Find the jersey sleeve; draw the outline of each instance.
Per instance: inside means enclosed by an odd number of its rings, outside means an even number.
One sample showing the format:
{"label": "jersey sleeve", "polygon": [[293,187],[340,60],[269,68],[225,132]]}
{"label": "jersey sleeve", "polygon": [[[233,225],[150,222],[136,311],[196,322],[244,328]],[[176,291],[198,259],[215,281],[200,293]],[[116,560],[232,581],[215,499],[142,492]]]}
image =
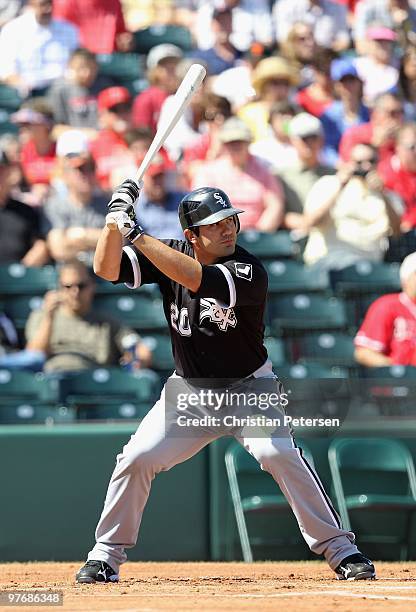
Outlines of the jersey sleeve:
{"label": "jersey sleeve", "polygon": [[363,322],[354,340],[354,344],[358,347],[367,348],[382,353],[387,353],[388,351],[392,336],[392,320],[389,314],[389,310],[386,302],[383,297],[375,300],[368,309]]}
{"label": "jersey sleeve", "polygon": [[191,295],[198,298],[207,297],[215,299],[220,307],[225,308],[232,308],[236,306],[243,306],[260,304],[264,302],[266,296],[268,283],[266,271],[260,263],[248,262],[234,260],[223,263],[219,263],[212,265],[202,265],[202,277],[201,284],[197,292]]}

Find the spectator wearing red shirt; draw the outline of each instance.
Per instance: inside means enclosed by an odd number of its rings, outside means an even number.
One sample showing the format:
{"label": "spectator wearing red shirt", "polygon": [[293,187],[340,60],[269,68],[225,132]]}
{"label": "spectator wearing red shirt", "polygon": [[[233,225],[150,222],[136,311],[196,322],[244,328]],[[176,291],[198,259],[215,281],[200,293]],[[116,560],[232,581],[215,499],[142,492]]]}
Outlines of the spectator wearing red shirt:
{"label": "spectator wearing red shirt", "polygon": [[131,110],[131,96],[127,88],[117,86],[105,89],[98,95],[98,104],[99,122],[101,129],[97,137],[91,144],[91,152],[96,164],[96,175],[99,183],[102,189],[107,190],[110,188],[110,184],[109,179],[113,170],[125,161],[127,153],[128,146],[125,139],[125,133],[130,128]]}
{"label": "spectator wearing red shirt", "polygon": [[408,123],[403,126],[398,133],[396,148],[396,154],[381,164],[379,170],[385,187],[395,192],[403,199],[405,206],[405,211],[402,217],[401,226],[401,231],[408,231],[416,226],[416,123]]}
{"label": "spectator wearing red shirt", "polygon": [[395,141],[397,133],[404,121],[404,110],[402,100],[397,96],[388,92],[378,97],[375,102],[371,116],[370,122],[353,126],[345,131],[340,142],[340,158],[344,161],[350,161],[351,152],[356,144],[370,144],[378,148],[380,162],[392,156],[395,150]]}
{"label": "spectator wearing red shirt", "polygon": [[311,63],[314,80],[310,85],[302,89],[296,94],[295,101],[300,106],[308,113],[319,118],[324,112],[334,101],[334,97],[333,82],[330,75],[331,63],[336,57],[336,53],[330,49],[324,48],[319,48],[316,53],[314,58]]}
{"label": "spectator wearing red shirt", "polygon": [[56,145],[52,138],[53,120],[52,110],[44,99],[36,98],[29,101],[16,113],[11,116],[12,122],[18,124],[20,129],[19,138],[21,143],[20,158],[20,163],[24,179],[30,192],[27,202],[32,205],[41,205],[47,194],[49,185],[54,171],[56,158]]}
{"label": "spectator wearing red shirt", "polygon": [[109,54],[115,51],[131,51],[133,43],[133,37],[127,30],[124,19],[120,0],[54,0],[53,7],[53,17],[71,22],[79,28],[81,45],[94,53]]}
{"label": "spectator wearing red shirt", "polygon": [[355,338],[355,358],[358,363],[367,367],[384,367],[392,365],[416,366],[416,251],[406,257],[400,267],[400,278],[403,291],[401,293],[387,294],[375,300],[368,310],[361,327]]}
{"label": "spectator wearing red shirt", "polygon": [[161,44],[152,48],[148,55],[147,59],[148,79],[151,85],[136,97],[133,106],[133,123],[135,127],[147,127],[156,133],[157,126],[162,105],[168,96],[176,92],[178,81],[176,70],[178,64],[183,55],[181,49],[171,44]]}

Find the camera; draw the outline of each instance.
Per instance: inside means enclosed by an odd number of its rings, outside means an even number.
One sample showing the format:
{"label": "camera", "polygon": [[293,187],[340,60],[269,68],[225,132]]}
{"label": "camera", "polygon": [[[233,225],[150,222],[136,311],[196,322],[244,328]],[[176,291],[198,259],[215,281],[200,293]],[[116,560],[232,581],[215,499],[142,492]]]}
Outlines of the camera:
{"label": "camera", "polygon": [[355,168],[352,174],[354,176],[365,178],[368,174],[370,171],[370,169],[364,168],[360,166],[359,166]]}

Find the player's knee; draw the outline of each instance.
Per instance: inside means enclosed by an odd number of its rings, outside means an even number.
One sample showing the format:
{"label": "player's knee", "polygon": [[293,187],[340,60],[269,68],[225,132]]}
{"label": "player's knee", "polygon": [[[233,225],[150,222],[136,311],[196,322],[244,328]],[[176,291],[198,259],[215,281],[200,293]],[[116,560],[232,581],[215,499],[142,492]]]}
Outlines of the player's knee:
{"label": "player's knee", "polygon": [[161,468],[157,453],[152,450],[137,450],[133,451],[123,452],[119,457],[119,467],[124,471],[131,473],[143,472],[148,473],[150,472],[151,476],[158,472]]}
{"label": "player's knee", "polygon": [[257,457],[262,469],[268,472],[273,472],[277,468],[281,469],[288,463],[293,460],[294,449],[286,447],[279,448],[275,447],[270,447],[263,450]]}

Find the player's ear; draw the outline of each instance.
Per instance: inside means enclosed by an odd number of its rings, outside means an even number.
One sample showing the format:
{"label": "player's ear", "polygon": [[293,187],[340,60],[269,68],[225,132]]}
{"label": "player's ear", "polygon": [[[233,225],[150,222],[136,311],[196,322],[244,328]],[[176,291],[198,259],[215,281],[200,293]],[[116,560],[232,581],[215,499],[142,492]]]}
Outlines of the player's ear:
{"label": "player's ear", "polygon": [[186,240],[192,244],[193,244],[196,242],[198,235],[188,228],[184,230],[184,233]]}

